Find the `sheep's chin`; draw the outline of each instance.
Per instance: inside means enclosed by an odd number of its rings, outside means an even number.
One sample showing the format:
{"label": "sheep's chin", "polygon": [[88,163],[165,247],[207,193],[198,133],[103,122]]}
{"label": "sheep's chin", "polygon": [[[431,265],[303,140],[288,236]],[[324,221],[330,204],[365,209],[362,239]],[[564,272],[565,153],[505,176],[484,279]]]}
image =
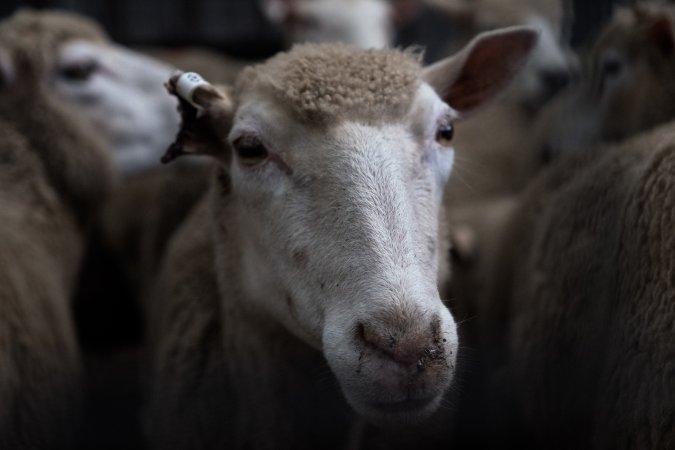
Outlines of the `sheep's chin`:
{"label": "sheep's chin", "polygon": [[345,392],[345,397],[352,408],[369,422],[375,425],[388,428],[399,426],[414,425],[428,418],[437,410],[441,403],[443,394],[439,394],[435,396],[422,399],[415,399],[396,402],[365,402],[352,396]]}

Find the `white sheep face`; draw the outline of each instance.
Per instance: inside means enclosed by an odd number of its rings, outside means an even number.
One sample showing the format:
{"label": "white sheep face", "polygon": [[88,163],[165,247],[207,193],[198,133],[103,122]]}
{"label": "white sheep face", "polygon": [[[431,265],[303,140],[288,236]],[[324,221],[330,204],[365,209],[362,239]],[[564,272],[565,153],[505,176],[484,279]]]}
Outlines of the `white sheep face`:
{"label": "white sheep face", "polygon": [[[218,157],[229,185],[213,194],[216,240],[216,266],[221,286],[237,285],[242,307],[281,326],[312,347],[322,351],[352,407],[374,422],[416,421],[434,412],[453,377],[458,343],[455,323],[437,291],[438,229],[442,191],[453,166],[452,122],[495,96],[514,77],[536,42],[536,33],[526,28],[516,28],[482,35],[459,54],[422,70],[408,58],[396,59],[396,65],[387,66],[387,73],[401,68],[404,60],[415,67],[405,75],[408,96],[394,109],[390,95],[372,96],[374,104],[352,108],[359,97],[376,91],[385,55],[392,65],[394,50],[361,51],[345,46],[303,45],[255,70],[245,73],[235,101],[211,87],[199,87],[190,97],[201,109],[200,113],[183,100],[183,127],[165,160],[184,154],[204,153]],[[342,76],[329,85],[344,83],[353,90],[344,90],[345,108],[324,121],[297,112],[306,95],[289,105],[279,101],[280,95],[310,83],[319,93],[323,80],[338,71]],[[308,65],[327,55],[335,62],[329,74],[309,71]],[[288,80],[296,67],[305,68],[300,83],[277,89],[279,80]],[[225,262],[232,255],[231,242],[239,249],[234,271]],[[169,83],[171,92],[178,93],[176,76]],[[355,90],[355,79],[368,89]]]}
{"label": "white sheep face", "polygon": [[237,200],[237,228],[246,231],[245,273],[256,274],[247,280],[250,298],[307,343],[323,351],[353,407],[371,417],[426,415],[434,410],[452,378],[457,350],[457,336],[453,319],[439,297],[436,285],[438,220],[443,188],[452,168],[454,151],[442,135],[458,115],[423,83],[408,118],[402,123],[373,126],[349,121],[321,130],[290,121],[283,111],[263,98],[248,98],[238,110],[230,136],[233,149],[259,140],[270,155],[252,167],[247,158],[235,155],[231,170],[233,198]]}
{"label": "white sheep face", "polygon": [[361,48],[382,48],[388,46],[393,39],[393,22],[391,6],[387,1],[377,0],[267,0],[262,2],[263,9],[271,20],[280,24],[292,42],[341,42]]}
{"label": "white sheep face", "polygon": [[82,113],[82,117],[89,119],[110,146],[114,162],[123,173],[128,174],[158,165],[161,156],[178,129],[179,117],[176,112],[176,100],[167,96],[163,84],[173,71],[171,67],[119,46],[82,40],[71,40],[62,45],[56,60],[53,77],[55,92]]}

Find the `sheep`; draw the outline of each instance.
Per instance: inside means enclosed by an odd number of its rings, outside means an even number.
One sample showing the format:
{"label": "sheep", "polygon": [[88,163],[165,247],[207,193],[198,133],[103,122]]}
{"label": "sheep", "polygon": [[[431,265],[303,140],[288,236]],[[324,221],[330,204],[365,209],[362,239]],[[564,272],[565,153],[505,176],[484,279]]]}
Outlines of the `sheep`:
{"label": "sheep", "polygon": [[609,142],[617,142],[675,118],[675,49],[674,40],[675,9],[671,6],[643,2],[635,6],[617,9],[613,18],[600,34],[591,51],[580,83],[554,101],[545,111],[536,126],[532,166],[542,166],[565,153],[587,149],[593,145]]}
{"label": "sheep", "polygon": [[672,237],[675,148],[675,123],[671,122],[616,146],[608,146],[568,155],[542,173],[526,191],[508,221],[495,272],[500,274],[490,297],[496,306],[492,345],[501,351],[494,364],[503,364],[501,386],[496,392],[513,392],[501,413],[513,418],[522,414],[520,428],[536,447],[559,448],[672,448],[675,443],[675,430],[672,425],[675,386],[670,363],[675,355],[673,329],[673,254],[675,247]]}
{"label": "sheep", "polygon": [[[182,98],[183,124],[176,141],[167,152],[165,162],[184,154],[208,154],[217,162],[209,194],[176,233],[169,246],[149,303],[147,432],[153,448],[325,448],[345,446],[356,414],[376,424],[387,425],[422,422],[434,414],[454,376],[457,341],[454,320],[440,299],[436,285],[437,250],[442,189],[452,165],[452,121],[459,115],[466,115],[498,93],[516,73],[537,41],[536,32],[520,27],[483,34],[459,54],[422,70],[416,57],[400,50],[358,50],[337,44],[303,44],[243,72],[230,95],[203,84],[187,92],[188,75],[173,77],[167,87]],[[447,433],[446,422],[435,433]]]}
{"label": "sheep", "polygon": [[78,430],[82,392],[81,363],[73,325],[70,303],[83,250],[85,229],[95,209],[111,188],[113,173],[106,149],[96,135],[81,125],[76,115],[45,83],[59,39],[71,33],[43,35],[14,21],[0,23],[0,179],[0,310],[0,447],[25,449],[42,448],[73,448]]}
{"label": "sheep", "polygon": [[175,111],[175,102],[166,96],[161,87],[163,82],[176,69],[112,43],[98,25],[83,16],[57,11],[35,11],[23,8],[7,19],[13,27],[46,36],[50,36],[59,43],[49,50],[54,53],[45,56],[50,65],[44,72],[45,78],[57,95],[80,112],[81,118],[98,131],[109,145],[115,165],[123,175],[135,174],[147,169],[158,166],[160,158],[178,128],[179,117]]}
{"label": "sheep", "polygon": [[[123,260],[127,275],[133,277],[133,288],[138,285],[136,270],[139,266],[135,258],[143,258],[142,273],[152,273],[153,262],[162,251],[166,237],[206,189],[200,175],[206,169],[197,164],[190,164],[157,174],[160,158],[178,128],[179,120],[175,100],[167,96],[162,84],[176,69],[112,43],[98,25],[83,16],[59,11],[35,11],[24,8],[5,20],[18,33],[32,33],[39,39],[53,39],[55,44],[47,50],[53,52],[45,57],[44,81],[63,102],[71,106],[79,116],[84,126],[101,135],[124,182],[118,185],[102,209],[97,242],[91,245],[99,245]],[[177,193],[175,188],[165,192],[163,186],[174,176],[192,180],[185,184],[191,186]],[[164,195],[174,200],[171,206],[156,207]],[[84,296],[92,292],[85,287]],[[185,201],[177,202],[178,196]],[[89,261],[88,267],[96,262]]]}
{"label": "sheep", "polygon": [[[572,150],[589,151],[597,142],[621,139],[668,119],[672,63],[664,51],[673,43],[668,9],[643,6],[619,9],[611,23],[604,29],[592,50],[583,81],[569,93],[561,95],[545,112],[536,132],[546,137],[550,143],[543,152],[531,150],[526,152],[537,159],[531,172],[539,171],[544,162],[549,163]],[[504,328],[514,319],[508,312],[508,304],[505,297],[518,299],[521,294],[504,295],[510,291],[511,264],[516,264],[528,250],[524,234],[532,233],[537,226],[522,219],[533,214],[530,210],[503,209],[499,199],[495,207],[489,201],[452,211],[450,231],[456,242],[453,254],[452,278],[448,284],[456,306],[469,320],[460,335],[474,350],[475,367],[470,375],[475,387],[466,389],[462,406],[479,404],[478,414],[483,416],[490,399],[509,391],[508,370],[498,349],[507,334]],[[599,91],[607,76],[605,68],[607,56],[620,59],[622,74],[606,89]],[[556,178],[548,174],[548,179],[565,180],[583,167],[584,158],[578,158],[573,169]],[[495,414],[502,422],[513,413],[517,401],[511,398],[511,404]],[[532,276],[531,272],[517,271],[520,277],[513,285],[532,286],[527,278]],[[540,372],[519,359],[521,366],[528,367],[528,381],[532,382]],[[467,236],[478,244],[477,248],[467,245]],[[505,202],[519,204],[519,198],[512,197]],[[538,428],[539,424],[531,419],[529,428]],[[533,148],[540,148],[540,139],[534,139]],[[508,262],[495,263],[495,254]],[[609,138],[610,127],[620,132]],[[577,394],[559,397],[579,400]],[[503,226],[510,221],[516,224],[510,229]],[[528,320],[539,320],[540,316],[531,314]],[[590,420],[582,412],[578,421]],[[574,392],[574,382],[565,384]],[[620,103],[634,106],[617,108]],[[537,415],[530,404],[530,415]],[[483,395],[485,400],[478,400],[477,395]],[[530,357],[531,353],[524,352],[524,357]],[[570,448],[575,445],[564,440]],[[466,209],[469,215],[467,229]],[[551,325],[542,321],[542,327]],[[556,264],[561,260],[554,258]]]}
{"label": "sheep", "polygon": [[388,1],[380,0],[260,0],[260,7],[269,20],[280,27],[290,43],[317,42],[340,42],[360,48],[383,48],[392,44],[394,36],[394,13],[392,5]]}

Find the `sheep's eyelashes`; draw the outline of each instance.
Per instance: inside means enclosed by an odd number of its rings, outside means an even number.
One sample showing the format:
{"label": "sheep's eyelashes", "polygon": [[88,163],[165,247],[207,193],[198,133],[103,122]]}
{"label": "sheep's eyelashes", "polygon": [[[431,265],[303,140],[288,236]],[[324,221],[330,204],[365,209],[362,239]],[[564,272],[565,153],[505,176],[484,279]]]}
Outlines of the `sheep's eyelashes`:
{"label": "sheep's eyelashes", "polygon": [[454,136],[454,126],[450,123],[446,123],[439,126],[436,132],[436,140],[440,145],[445,146],[450,146],[452,140]]}
{"label": "sheep's eyelashes", "polygon": [[247,137],[238,139],[233,144],[233,146],[236,154],[241,163],[248,166],[253,166],[258,164],[267,159],[269,155],[268,150],[259,139]]}
{"label": "sheep's eyelashes", "polygon": [[60,70],[60,75],[64,78],[75,81],[83,81],[89,78],[97,69],[98,65],[95,61],[91,60],[81,61],[82,62],[73,63],[63,66]]}

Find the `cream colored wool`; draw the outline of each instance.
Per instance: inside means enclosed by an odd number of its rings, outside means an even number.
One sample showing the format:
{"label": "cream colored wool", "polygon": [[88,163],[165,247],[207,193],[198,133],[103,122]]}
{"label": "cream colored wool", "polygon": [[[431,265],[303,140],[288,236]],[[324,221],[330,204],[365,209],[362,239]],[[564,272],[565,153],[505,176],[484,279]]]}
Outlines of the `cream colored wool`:
{"label": "cream colored wool", "polygon": [[672,326],[675,315],[674,244],[673,240],[675,125],[671,123],[622,144],[564,158],[531,185],[509,223],[497,270],[493,293],[495,350],[501,342],[508,342],[504,357],[510,378],[505,378],[502,392],[514,392],[513,402],[501,412],[512,419],[521,411],[524,429],[535,430],[548,448],[674,448],[673,414],[675,379],[672,375],[672,362],[675,357],[675,332]]}
{"label": "cream colored wool", "polygon": [[[73,448],[81,416],[82,383],[79,350],[71,315],[71,299],[83,252],[85,227],[96,206],[100,204],[111,187],[112,171],[104,149],[96,136],[81,126],[74,113],[52,96],[42,83],[46,47],[59,45],[30,33],[38,26],[22,13],[0,24],[0,50],[3,54],[3,72],[0,77],[0,403],[0,449]],[[61,30],[55,29],[52,38],[69,34],[67,22]]]}
{"label": "cream colored wool", "polygon": [[362,52],[355,52],[349,47],[342,44],[323,44],[319,45],[296,45],[289,52],[281,53],[262,64],[245,69],[238,79],[235,94],[242,96],[254,91],[270,92],[280,103],[285,105],[301,120],[320,123],[337,122],[346,118],[371,122],[393,121],[408,111],[419,84],[420,66],[419,56],[411,52],[401,52],[393,49],[377,50],[373,49]]}

